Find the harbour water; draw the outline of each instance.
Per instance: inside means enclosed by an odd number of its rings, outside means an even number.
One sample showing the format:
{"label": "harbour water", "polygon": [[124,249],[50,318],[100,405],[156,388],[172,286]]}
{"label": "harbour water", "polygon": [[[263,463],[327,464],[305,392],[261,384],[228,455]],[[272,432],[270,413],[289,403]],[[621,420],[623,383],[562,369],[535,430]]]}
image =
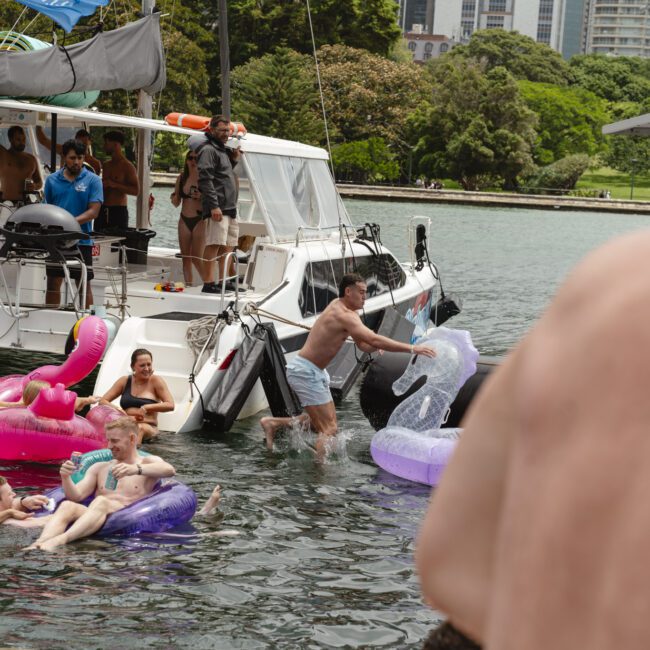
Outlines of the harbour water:
{"label": "harbour water", "polygon": [[[204,501],[217,481],[225,488],[219,515],[198,520],[177,535],[110,541],[87,540],[49,555],[20,551],[37,533],[1,525],[0,531],[0,645],[15,648],[198,648],[416,648],[440,617],[422,604],[412,561],[415,534],[427,503],[429,489],[390,476],[374,467],[368,452],[372,431],[360,412],[355,390],[338,411],[346,450],[322,466],[283,442],[275,453],[266,452],[256,418],[237,423],[229,434],[217,436],[206,430],[186,435],[167,435],[147,448],[175,464],[180,478],[190,484]],[[383,240],[402,258],[407,258],[406,222],[411,215],[430,216],[432,223],[431,255],[439,267],[445,290],[464,299],[463,313],[447,324],[470,330],[482,354],[502,354],[512,347],[539,315],[568,271],[584,254],[612,236],[647,226],[649,217],[589,213],[347,201],[354,222],[379,222]],[[4,464],[0,470],[20,492],[54,485],[59,478],[56,467]],[[176,212],[167,206],[168,189],[156,190],[158,211],[166,213],[167,223],[156,227],[161,244],[175,244]],[[2,351],[2,374],[25,371],[45,362],[42,356]],[[236,530],[237,537],[217,537],[215,531]],[[81,391],[92,391],[92,380],[86,380]]]}

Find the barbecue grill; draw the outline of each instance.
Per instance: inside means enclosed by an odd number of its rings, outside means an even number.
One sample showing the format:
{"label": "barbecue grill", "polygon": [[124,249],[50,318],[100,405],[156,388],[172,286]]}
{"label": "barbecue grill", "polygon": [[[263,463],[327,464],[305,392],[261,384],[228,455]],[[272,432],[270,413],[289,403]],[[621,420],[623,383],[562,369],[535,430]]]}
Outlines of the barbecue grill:
{"label": "barbecue grill", "polygon": [[0,231],[6,240],[0,250],[0,259],[7,259],[11,257],[28,258],[38,258],[47,261],[64,263],[69,259],[78,259],[80,255],[77,245],[78,241],[86,237],[80,225],[72,215],[64,209],[50,204],[30,204],[19,208],[10,216],[4,227],[0,227]]}

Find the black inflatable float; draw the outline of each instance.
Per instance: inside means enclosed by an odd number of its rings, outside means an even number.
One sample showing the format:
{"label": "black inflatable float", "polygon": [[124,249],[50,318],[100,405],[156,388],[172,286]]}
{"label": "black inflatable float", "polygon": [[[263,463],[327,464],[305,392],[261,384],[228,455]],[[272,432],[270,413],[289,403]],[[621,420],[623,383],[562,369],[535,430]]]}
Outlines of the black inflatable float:
{"label": "black inflatable float", "polygon": [[[373,427],[377,430],[384,428],[392,412],[398,404],[421,388],[427,379],[422,376],[404,395],[396,396],[392,390],[392,385],[404,372],[411,357],[408,353],[387,353],[376,356],[363,379],[360,391],[360,405],[365,416]],[[502,357],[481,356],[478,361],[476,374],[469,378],[451,405],[449,417],[443,427],[458,427],[467,408],[484,380],[502,361]]]}
{"label": "black inflatable float", "polygon": [[246,336],[234,356],[214,394],[204,409],[204,418],[216,432],[222,433],[229,430],[240,412],[256,381],[260,377],[272,414],[277,417],[282,416],[292,416],[301,412],[300,403],[288,384],[286,377],[284,355],[274,325],[270,323],[263,323],[256,326],[251,334]]}

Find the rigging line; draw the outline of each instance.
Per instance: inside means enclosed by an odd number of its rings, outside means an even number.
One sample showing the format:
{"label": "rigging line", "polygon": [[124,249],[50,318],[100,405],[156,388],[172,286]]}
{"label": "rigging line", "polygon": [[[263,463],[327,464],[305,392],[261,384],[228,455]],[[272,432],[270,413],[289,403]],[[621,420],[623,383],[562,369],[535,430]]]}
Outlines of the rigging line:
{"label": "rigging line", "polygon": [[[333,183],[334,192],[334,196],[336,204],[339,229],[342,229],[341,208],[339,198],[336,189],[335,171],[332,156],[331,146],[327,116],[324,100],[320,71],[320,67],[317,54],[310,4],[309,0],[306,0],[306,5],[310,31],[318,85],[321,108],[323,117],[327,148],[329,159],[329,165]],[[342,248],[345,244],[341,233],[341,240]]]}
{"label": "rigging line", "polygon": [[[38,12],[28,24],[24,27],[20,33],[17,32],[15,37],[11,43],[5,47],[8,49],[14,46],[14,45],[21,37],[25,35],[24,32],[38,19],[39,15]],[[4,43],[9,34],[7,36],[3,42]],[[3,46],[0,44],[0,48]]]}
{"label": "rigging line", "polygon": [[[133,117],[135,112],[132,107],[131,95],[129,91],[125,89],[126,99],[126,109],[127,115]],[[112,0],[115,16],[116,28],[120,28],[120,17],[118,14],[117,0]],[[130,5],[127,7],[125,3],[122,8],[122,13],[128,13],[131,9]],[[132,130],[132,136],[133,134],[133,128]]]}
{"label": "rigging line", "polygon": [[[26,32],[29,27],[38,19],[39,15],[38,12],[23,29],[22,32]],[[12,43],[12,45],[17,41],[19,37],[17,37]]]}
{"label": "rigging line", "polygon": [[[22,18],[23,14],[24,15],[28,8],[26,5],[9,31],[7,31],[2,43],[0,43],[0,50],[9,37],[9,36],[15,29]],[[11,47],[12,43],[9,47]]]}
{"label": "rigging line", "polygon": [[[176,0],[173,0],[168,30],[167,34],[168,40],[171,40],[171,32],[173,25],[175,8],[176,4]],[[159,118],[160,111],[162,100],[163,92],[166,86],[160,89],[158,96],[158,100],[156,104],[156,110],[155,119]],[[161,35],[164,57],[166,61],[168,48],[165,45],[165,39]]]}

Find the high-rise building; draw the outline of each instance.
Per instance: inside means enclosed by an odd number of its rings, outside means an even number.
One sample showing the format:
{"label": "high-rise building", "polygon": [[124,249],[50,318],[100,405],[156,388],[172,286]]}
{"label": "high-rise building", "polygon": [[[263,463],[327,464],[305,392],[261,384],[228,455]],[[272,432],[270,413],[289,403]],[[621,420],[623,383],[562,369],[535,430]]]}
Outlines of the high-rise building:
{"label": "high-rise building", "polygon": [[399,7],[399,12],[398,16],[399,24],[403,32],[412,32],[417,31],[421,28],[413,26],[421,26],[422,33],[433,34],[435,0],[397,0]]}
{"label": "high-rise building", "polygon": [[[400,25],[404,31],[413,31],[413,25],[423,25],[426,33],[444,35],[455,41],[467,41],[475,30],[482,29],[499,28],[524,34],[559,51],[566,57],[584,51],[586,5],[590,0],[434,0],[398,0],[400,7]],[[618,0],[610,0],[599,4],[618,4]],[[650,0],[644,0],[644,4],[650,4]],[[624,0],[627,5],[632,0]]]}
{"label": "high-rise building", "polygon": [[586,52],[626,56],[650,56],[650,0],[589,0],[586,24]]}

